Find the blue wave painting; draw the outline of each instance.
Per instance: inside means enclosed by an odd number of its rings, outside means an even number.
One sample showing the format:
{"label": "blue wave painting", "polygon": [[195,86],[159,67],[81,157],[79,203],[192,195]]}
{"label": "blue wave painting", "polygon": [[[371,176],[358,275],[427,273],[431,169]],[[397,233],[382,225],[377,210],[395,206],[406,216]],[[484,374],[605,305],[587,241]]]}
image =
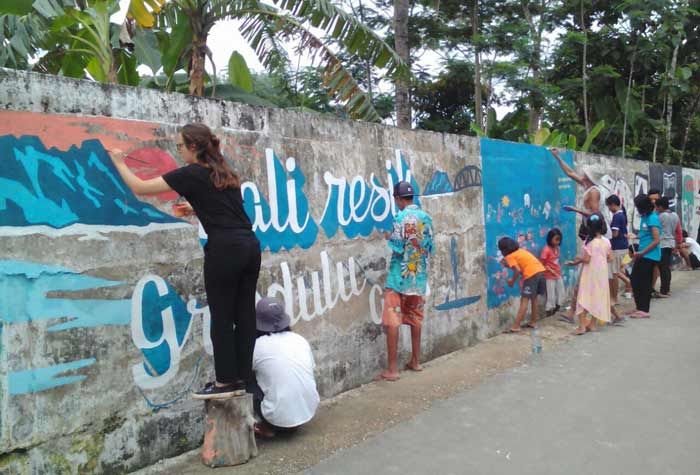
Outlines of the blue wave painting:
{"label": "blue wave painting", "polygon": [[[50,333],[81,327],[94,327],[106,325],[127,325],[130,321],[130,299],[119,299],[115,300],[83,298],[49,297],[50,292],[67,292],[118,286],[121,282],[91,277],[66,268],[22,261],[0,260],[0,324],[6,328],[10,324],[19,324],[42,320],[62,319],[47,328]],[[12,395],[31,393],[81,381],[87,376],[79,374],[67,374],[94,364],[94,357],[80,360],[60,363],[46,367],[10,371],[7,376],[8,392]]]}
{"label": "blue wave painting", "polygon": [[106,325],[125,325],[130,323],[130,299],[116,300],[56,297],[46,296],[51,292],[69,292],[117,286],[123,284],[118,281],[112,281],[81,274],[66,268],[22,261],[0,260],[0,319],[5,323],[24,323],[32,321],[68,318],[67,321],[49,326],[48,331],[52,332],[81,327],[92,327]]}
{"label": "blue wave painting", "polygon": [[14,226],[45,225],[55,228],[62,228],[78,223],[92,225],[126,225],[145,226],[152,223],[178,223],[182,221],[160,211],[151,205],[140,201],[124,184],[102,145],[98,140],[84,141],[80,147],[73,146],[67,152],[53,148],[47,150],[42,141],[34,136],[24,136],[17,138],[11,135],[0,136],[0,226]]}

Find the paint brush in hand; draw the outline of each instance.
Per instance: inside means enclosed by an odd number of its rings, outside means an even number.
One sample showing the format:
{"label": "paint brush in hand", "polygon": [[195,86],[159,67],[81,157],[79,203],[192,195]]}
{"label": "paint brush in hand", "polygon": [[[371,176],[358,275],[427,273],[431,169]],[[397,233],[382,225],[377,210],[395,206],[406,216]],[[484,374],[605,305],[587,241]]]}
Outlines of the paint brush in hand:
{"label": "paint brush in hand", "polygon": [[[124,155],[124,159],[130,159],[143,164],[150,165],[147,161],[134,157],[131,155],[127,153]],[[114,151],[110,149],[111,150],[106,150],[109,154],[114,153]]]}

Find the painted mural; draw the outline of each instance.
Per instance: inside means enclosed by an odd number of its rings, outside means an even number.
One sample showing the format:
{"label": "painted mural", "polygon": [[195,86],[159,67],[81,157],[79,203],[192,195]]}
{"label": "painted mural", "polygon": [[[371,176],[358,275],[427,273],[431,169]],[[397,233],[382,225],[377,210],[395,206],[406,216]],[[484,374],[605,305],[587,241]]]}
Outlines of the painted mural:
{"label": "painted mural", "polygon": [[[517,240],[521,247],[538,256],[545,243],[546,233],[553,227],[559,227],[564,235],[561,257],[562,262],[575,257],[576,250],[575,216],[562,210],[562,206],[576,203],[575,183],[565,176],[547,149],[533,145],[513,143],[489,139],[481,139],[482,173],[484,185],[484,215],[486,239],[486,268],[488,280],[487,298],[489,308],[497,307],[520,294],[518,287],[509,288],[506,282],[510,271],[501,265],[502,257],[497,246],[498,239],[507,236]],[[565,283],[569,285],[573,278],[574,270],[563,267]],[[573,153],[567,152],[562,156],[566,162],[573,166]]]}
{"label": "painted mural", "polygon": [[[155,198],[163,203],[161,208],[137,198],[121,180],[106,151],[114,147],[131,151],[126,163],[142,178],[152,178],[178,166],[170,151],[174,148],[174,137],[158,125],[143,123],[136,129],[131,122],[97,118],[76,118],[52,114],[50,122],[37,113],[3,112],[8,120],[0,131],[0,237],[41,234],[54,237],[76,235],[81,239],[109,239],[109,232],[145,233],[176,227],[188,227],[192,225],[159,209],[170,209],[169,202],[177,198],[177,193],[164,193]],[[184,349],[195,325],[203,325],[203,350],[211,354],[208,307],[200,305],[195,297],[187,299],[179,295],[165,278],[147,273],[135,284],[131,300],[73,298],[76,293],[132,284],[93,277],[68,268],[35,262],[4,260],[0,262],[0,318],[3,325],[18,325],[47,320],[49,335],[74,329],[112,325],[130,326],[135,351],[141,352],[142,361],[131,368],[134,381],[151,407],[161,408],[178,401],[158,402],[142,391],[164,387],[176,377]],[[421,189],[400,150],[396,150],[382,162],[383,168],[377,175],[344,177],[327,170],[322,178],[327,193],[323,209],[311,209],[305,188],[306,178],[295,157],[280,157],[271,147],[253,156],[261,162],[261,183],[249,181],[242,184],[245,207],[263,249],[273,253],[294,248],[309,249],[321,236],[352,238],[390,229],[397,210],[391,192],[396,181],[410,181],[419,194]],[[325,249],[316,256],[320,269],[307,268],[301,275],[293,275],[285,259],[268,271],[281,278],[258,291],[258,295],[276,296],[284,302],[293,324],[321,317],[342,304],[361,297],[368,300],[370,320],[380,324],[382,286],[369,280],[353,256],[337,261]],[[7,379],[8,394],[15,396],[47,390],[84,381],[88,370],[97,360],[91,357],[32,368],[11,366]],[[481,173],[476,167],[454,177],[458,190],[472,185]],[[479,296],[448,302],[451,309],[478,300]],[[200,224],[198,228],[199,243],[205,244],[207,237]],[[67,141],[66,134],[83,139],[79,144]],[[460,270],[453,268],[456,285]],[[2,135],[3,128],[14,133]],[[56,292],[68,295],[55,298]]]}
{"label": "painted mural", "polygon": [[12,233],[8,228],[29,232],[39,225],[61,230],[73,226],[85,229],[91,226],[144,226],[158,224],[182,223],[182,221],[160,211],[153,206],[139,200],[123,183],[101,143],[96,140],[89,140],[63,151],[53,147],[48,150],[37,136],[0,136],[0,155],[3,159],[3,165],[0,171],[0,226],[5,228],[2,233]]}
{"label": "painted mural", "polygon": [[[292,156],[280,148],[239,143],[235,134],[224,133],[222,143],[227,156],[245,157],[246,174],[255,178],[242,184],[246,210],[268,259],[257,295],[281,298],[294,326],[338,316],[350,308],[361,308],[366,324],[381,324],[382,294],[381,266],[373,270],[363,259],[362,250],[354,255],[337,246],[354,238],[379,237],[381,231],[388,230],[397,211],[390,191],[400,179],[411,182],[425,204],[441,206],[483,190],[483,221],[485,226],[487,289],[474,289],[468,279],[482,269],[465,269],[469,247],[465,236],[450,235],[442,241],[443,281],[432,289],[431,308],[435,317],[466,314],[486,294],[488,308],[499,307],[520,292],[507,286],[508,271],[501,265],[496,242],[501,236],[513,236],[522,246],[539,256],[548,229],[559,226],[563,233],[562,261],[575,256],[577,243],[574,215],[561,210],[564,205],[576,203],[576,189],[544,147],[481,139],[481,167],[460,162],[449,169],[428,170],[418,179],[410,168],[411,150],[384,149],[363,173],[344,176],[333,168],[314,172],[302,156]],[[76,389],[89,382],[102,363],[112,363],[103,355],[71,351],[72,337],[89,329],[121,327],[130,347],[126,373],[147,406],[155,411],[166,408],[185,398],[198,377],[202,360],[212,352],[209,309],[200,297],[177,292],[176,278],[153,270],[137,268],[129,277],[100,274],[99,262],[88,272],[52,261],[49,251],[45,262],[3,258],[0,262],[0,350],[7,352],[6,331],[30,324],[42,331],[41,339],[57,343],[47,355],[28,344],[21,357],[0,360],[6,370],[0,390],[14,402],[33,394],[61,394],[60,388]],[[131,151],[127,165],[142,178],[152,178],[176,167],[174,126],[104,118],[90,118],[1,111],[0,134],[0,241],[37,235],[61,242],[108,241],[121,232],[141,237],[151,233],[198,226],[172,216],[169,211],[178,194],[168,192],[149,199],[136,197],[122,182],[106,152],[115,148]],[[682,187],[677,182],[680,169],[672,168],[647,174],[635,173],[633,184],[611,170],[595,178],[606,194],[618,194],[626,205],[655,179],[666,194],[682,201],[684,224],[700,225],[700,172],[683,170]],[[110,298],[110,292],[125,287],[128,295]],[[575,270],[565,268],[565,281],[570,285]],[[469,224],[480,233],[481,215]],[[199,242],[206,243],[205,231],[198,225]],[[573,165],[573,153],[565,153],[564,160]]]}
{"label": "painted mural", "polygon": [[688,232],[691,237],[695,238],[700,235],[700,170],[683,168],[683,175],[682,209],[681,218],[684,229]]}
{"label": "painted mural", "polygon": [[660,190],[663,196],[669,198],[670,209],[673,211],[681,212],[680,204],[682,196],[683,182],[682,178],[683,174],[682,168],[678,166],[665,165],[653,163],[649,165],[649,188],[654,188]]}

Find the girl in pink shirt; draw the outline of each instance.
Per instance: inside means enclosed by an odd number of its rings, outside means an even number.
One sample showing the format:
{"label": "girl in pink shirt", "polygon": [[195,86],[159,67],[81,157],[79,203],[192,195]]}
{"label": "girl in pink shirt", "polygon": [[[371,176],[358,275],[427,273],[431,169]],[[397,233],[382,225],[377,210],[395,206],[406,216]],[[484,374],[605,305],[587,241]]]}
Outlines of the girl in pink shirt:
{"label": "girl in pink shirt", "polygon": [[550,316],[556,313],[564,303],[566,297],[566,293],[559,260],[560,256],[560,247],[563,237],[561,231],[557,228],[553,228],[548,232],[546,240],[547,244],[543,248],[540,254],[540,259],[546,270],[544,274],[547,290],[546,309],[546,315]]}

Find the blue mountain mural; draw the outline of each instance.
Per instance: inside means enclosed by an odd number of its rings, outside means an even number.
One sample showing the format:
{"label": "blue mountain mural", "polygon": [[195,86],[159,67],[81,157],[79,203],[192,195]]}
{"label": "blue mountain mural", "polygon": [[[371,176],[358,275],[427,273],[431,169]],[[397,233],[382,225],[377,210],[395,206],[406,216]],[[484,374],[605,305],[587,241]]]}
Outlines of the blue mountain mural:
{"label": "blue mountain mural", "polygon": [[424,196],[434,195],[441,194],[450,193],[454,191],[449,177],[447,173],[443,171],[435,171],[428,184],[427,184],[424,192]]}
{"label": "blue mountain mural", "polygon": [[17,138],[11,135],[0,136],[0,226],[46,225],[56,228],[63,228],[77,223],[93,225],[130,225],[143,226],[153,223],[175,223],[181,220],[161,212],[151,205],[140,201],[121,180],[106,151],[98,140],[85,140],[79,148],[75,146],[64,152],[54,148],[48,150],[37,136],[24,136]]}

